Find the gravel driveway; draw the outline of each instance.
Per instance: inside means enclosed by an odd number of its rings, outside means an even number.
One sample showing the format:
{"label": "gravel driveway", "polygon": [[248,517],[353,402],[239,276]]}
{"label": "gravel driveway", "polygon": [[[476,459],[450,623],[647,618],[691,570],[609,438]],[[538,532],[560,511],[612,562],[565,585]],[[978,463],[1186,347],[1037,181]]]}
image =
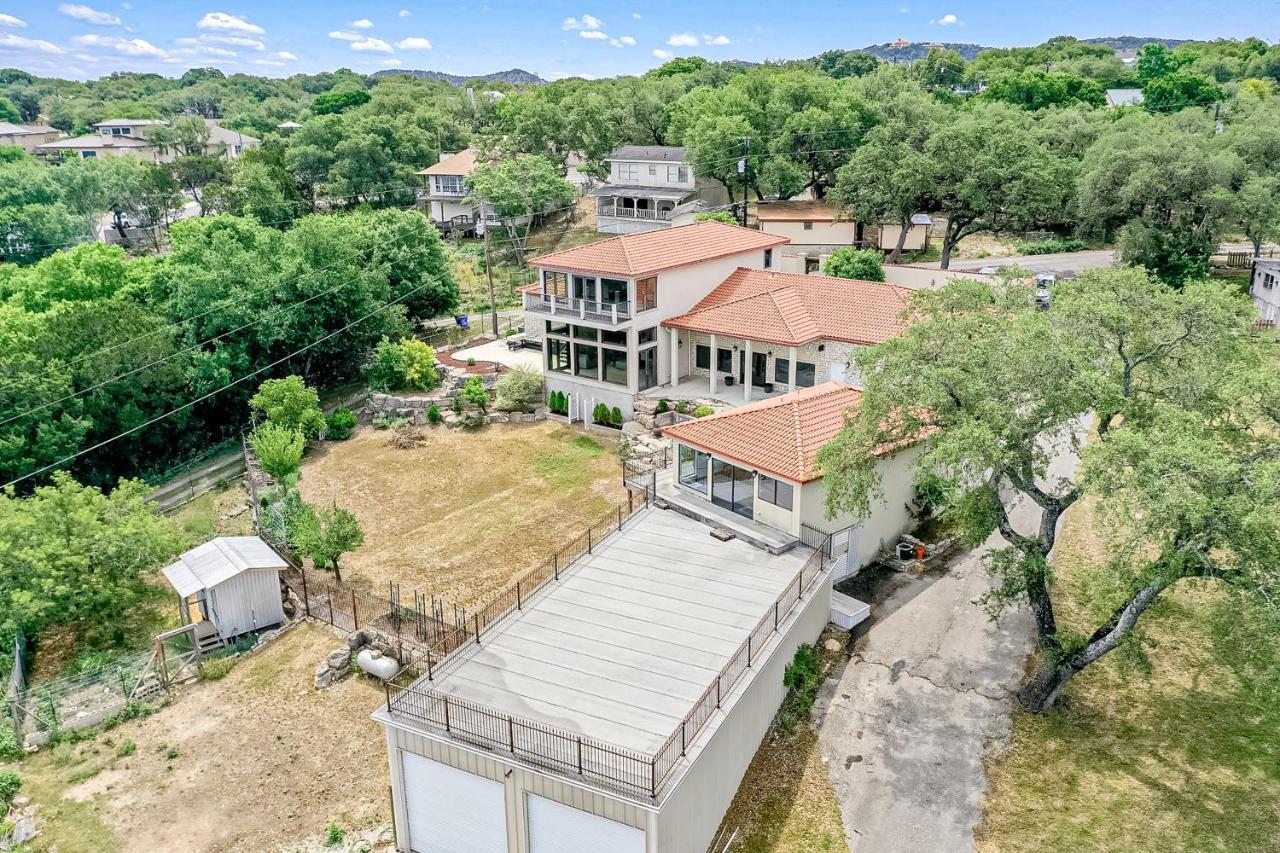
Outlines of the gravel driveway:
{"label": "gravel driveway", "polygon": [[[890,573],[875,584],[869,628],[854,643],[852,660],[839,677],[827,681],[815,713],[820,721],[819,739],[853,853],[971,851],[985,783],[982,760],[989,747],[1008,738],[1015,691],[1022,679],[1026,657],[1034,649],[1034,625],[1026,608],[1009,611],[995,624],[972,602],[993,585],[980,562],[982,552],[1001,541],[997,533],[981,548],[958,555],[945,569],[920,577]],[[1039,509],[1025,501],[1012,515],[1016,529],[1030,532],[1038,519]],[[1055,459],[1053,475],[1070,476],[1078,460],[1065,449]]]}

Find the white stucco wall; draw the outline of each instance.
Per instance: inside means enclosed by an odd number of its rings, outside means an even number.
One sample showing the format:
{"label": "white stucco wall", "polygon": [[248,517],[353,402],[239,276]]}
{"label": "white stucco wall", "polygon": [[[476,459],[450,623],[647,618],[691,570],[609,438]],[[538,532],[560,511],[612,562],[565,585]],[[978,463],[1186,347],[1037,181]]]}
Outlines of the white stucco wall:
{"label": "white stucco wall", "polygon": [[982,281],[992,281],[993,277],[974,272],[947,270],[907,265],[886,265],[884,267],[886,283],[917,290],[922,289],[940,289],[951,279],[964,278]]}
{"label": "white stucco wall", "polygon": [[916,448],[908,448],[882,460],[877,467],[882,479],[883,500],[873,502],[870,516],[864,520],[846,513],[829,520],[826,516],[826,487],[822,479],[804,485],[801,496],[801,511],[803,523],[822,531],[835,532],[851,527],[857,528],[851,543],[856,566],[864,565],[876,558],[880,550],[891,545],[914,524],[909,508],[914,492],[914,461],[920,451]]}
{"label": "white stucco wall", "polygon": [[[922,248],[925,244],[929,226],[921,225],[912,225],[903,246],[904,250],[914,251]],[[886,251],[891,251],[896,245],[901,230],[901,226],[886,224],[880,227],[879,242],[880,248]]]}
{"label": "white stucco wall", "polygon": [[[1258,311],[1261,320],[1272,322],[1280,322],[1280,260],[1266,259],[1259,259],[1255,261],[1250,290],[1251,299]],[[1271,287],[1266,286],[1270,279]]]}
{"label": "white stucco wall", "polygon": [[766,233],[788,238],[791,242],[787,252],[792,253],[807,246],[849,246],[857,239],[858,223],[854,221],[811,221],[811,228],[805,229],[803,221],[783,221],[759,219],[760,230]]}

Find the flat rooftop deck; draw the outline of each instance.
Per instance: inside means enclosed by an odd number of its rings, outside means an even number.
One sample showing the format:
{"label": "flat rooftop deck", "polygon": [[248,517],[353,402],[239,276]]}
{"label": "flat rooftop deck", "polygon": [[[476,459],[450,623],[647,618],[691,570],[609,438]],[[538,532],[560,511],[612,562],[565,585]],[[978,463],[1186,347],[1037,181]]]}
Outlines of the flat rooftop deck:
{"label": "flat rooftop deck", "polygon": [[667,740],[801,568],[810,553],[806,548],[775,556],[736,539],[724,543],[711,537],[709,527],[673,511],[650,509],[640,513],[564,575],[482,636],[482,645],[461,650],[437,671],[431,688],[474,703],[645,754],[653,754]]}

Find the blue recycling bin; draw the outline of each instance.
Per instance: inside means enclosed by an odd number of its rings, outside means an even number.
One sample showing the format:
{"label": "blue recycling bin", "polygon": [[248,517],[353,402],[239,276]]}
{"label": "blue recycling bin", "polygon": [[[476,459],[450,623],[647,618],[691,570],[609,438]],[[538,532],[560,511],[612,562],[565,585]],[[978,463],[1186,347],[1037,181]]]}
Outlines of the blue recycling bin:
{"label": "blue recycling bin", "polygon": [[458,327],[464,331],[469,330],[469,318],[465,315],[456,315],[455,320]]}

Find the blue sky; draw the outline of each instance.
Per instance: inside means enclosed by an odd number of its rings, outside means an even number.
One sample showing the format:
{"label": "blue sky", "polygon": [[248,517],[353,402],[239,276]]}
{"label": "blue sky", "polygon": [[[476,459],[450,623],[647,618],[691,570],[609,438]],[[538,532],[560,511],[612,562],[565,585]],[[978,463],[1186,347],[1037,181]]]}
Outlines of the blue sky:
{"label": "blue sky", "polygon": [[853,48],[894,40],[971,42],[997,46],[1035,44],[1053,35],[1132,35],[1195,38],[1258,36],[1274,42],[1280,35],[1277,0],[1236,0],[1226,15],[1221,3],[1181,0],[1130,3],[1123,0],[1070,0],[1066,2],[863,0],[859,2],[752,0],[612,2],[515,2],[511,0],[444,2],[314,0],[294,3],[209,0],[132,0],[125,2],[62,3],[0,0],[0,63],[44,75],[92,79],[115,70],[144,70],[176,75],[189,66],[211,66],[276,77],[348,66],[362,72],[402,66],[471,75],[520,66],[550,79],[576,75],[597,77],[641,73],[678,54],[751,60],[806,57],[832,47]]}

